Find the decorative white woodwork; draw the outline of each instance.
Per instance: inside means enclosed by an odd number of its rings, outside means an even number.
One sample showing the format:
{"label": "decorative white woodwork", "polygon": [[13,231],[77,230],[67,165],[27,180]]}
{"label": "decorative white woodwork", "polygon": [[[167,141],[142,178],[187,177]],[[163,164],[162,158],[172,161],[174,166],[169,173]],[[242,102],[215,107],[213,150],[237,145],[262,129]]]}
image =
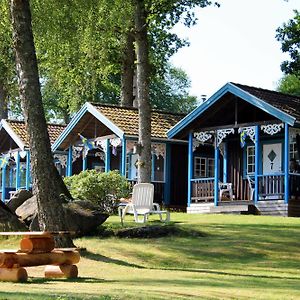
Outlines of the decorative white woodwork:
{"label": "decorative white woodwork", "polygon": [[249,137],[253,142],[254,144],[255,142],[255,126],[250,126],[248,127],[242,127],[238,129],[238,133],[240,133],[245,132],[248,137],[249,135]]}
{"label": "decorative white woodwork", "polygon": [[194,136],[197,140],[203,144],[204,143],[210,139],[212,138],[212,134],[209,132],[194,132]]}
{"label": "decorative white woodwork", "polygon": [[284,124],[282,123],[278,124],[274,124],[262,125],[261,126],[262,131],[266,133],[266,134],[273,135],[279,132],[284,128]]}
{"label": "decorative white woodwork", "polygon": [[219,147],[219,146],[222,142],[224,138],[230,134],[234,134],[234,128],[229,128],[227,129],[223,129],[217,130],[217,147]]}
{"label": "decorative white woodwork", "polygon": [[61,165],[62,167],[66,167],[67,165],[67,155],[63,154],[54,154],[54,159],[57,159]]}
{"label": "decorative white woodwork", "polygon": [[72,162],[74,162],[80,157],[82,152],[83,152],[83,147],[81,146],[73,146],[72,149]]}
{"label": "decorative white woodwork", "polygon": [[157,159],[159,156],[163,156],[161,157],[165,158],[166,152],[166,148],[165,144],[157,143],[152,143],[151,146],[151,150],[152,154],[156,155]]}

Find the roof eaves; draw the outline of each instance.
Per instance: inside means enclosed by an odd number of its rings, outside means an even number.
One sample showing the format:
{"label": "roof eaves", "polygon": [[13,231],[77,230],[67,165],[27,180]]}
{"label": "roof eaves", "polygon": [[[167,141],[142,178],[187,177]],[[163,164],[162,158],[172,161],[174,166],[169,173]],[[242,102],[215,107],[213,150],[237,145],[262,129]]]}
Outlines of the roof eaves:
{"label": "roof eaves", "polygon": [[26,146],[25,142],[18,136],[10,125],[5,119],[1,120],[1,130],[3,127],[6,131],[14,141],[19,147],[22,150],[24,150]]}
{"label": "roof eaves", "polygon": [[62,132],[57,139],[53,144],[51,148],[53,152],[54,151],[58,149],[58,148],[76,125],[78,122],[82,117],[88,110],[87,105],[87,103],[85,103],[82,107],[75,115],[70,122]]}
{"label": "roof eaves", "polygon": [[287,123],[292,126],[295,124],[296,118],[293,117],[279,109],[268,103],[262,99],[259,98],[251,94],[250,92],[246,91],[232,83],[228,83],[229,89],[230,92],[246,101],[251,104],[264,111],[272,115],[277,118],[283,122]]}
{"label": "roof eaves", "polygon": [[88,102],[86,103],[87,109],[88,111],[101,122],[118,136],[121,138],[123,138],[125,133],[108,118],[103,114],[92,104]]}
{"label": "roof eaves", "polygon": [[229,83],[227,83],[207,100],[204,102],[190,113],[169,130],[168,129],[167,134],[168,138],[172,138],[177,134],[185,127],[188,125],[211,106],[220,98],[227,92],[229,91]]}

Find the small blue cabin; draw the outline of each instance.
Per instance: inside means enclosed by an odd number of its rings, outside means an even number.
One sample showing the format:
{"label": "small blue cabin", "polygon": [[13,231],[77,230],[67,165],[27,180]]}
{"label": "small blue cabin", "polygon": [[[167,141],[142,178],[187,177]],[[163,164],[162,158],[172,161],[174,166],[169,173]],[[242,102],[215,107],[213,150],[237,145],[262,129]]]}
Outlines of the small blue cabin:
{"label": "small blue cabin", "polygon": [[[86,102],[73,118],[52,146],[52,152],[59,152],[56,157],[62,176],[69,176],[79,173],[84,170],[95,169],[101,172],[107,172],[111,170],[119,170],[130,182],[135,183],[137,180],[137,168],[136,164],[138,156],[134,150],[138,140],[138,110],[135,108],[122,107],[113,105],[95,104]],[[187,142],[177,139],[167,139],[167,131],[182,119],[185,115],[152,110],[151,115],[152,163],[152,180],[155,190],[155,201],[167,205],[180,206],[185,202],[187,191]]]}
{"label": "small blue cabin", "polygon": [[[29,190],[31,188],[30,165],[30,156],[28,136],[26,130],[24,121],[22,121],[3,119],[0,124],[0,151],[1,155],[0,159],[1,179],[1,197],[2,201],[8,200],[13,192],[19,189],[25,189]],[[48,124],[48,131],[51,144],[56,140],[65,127],[64,125]]]}
{"label": "small blue cabin", "polygon": [[210,98],[176,124],[167,134],[169,138],[188,141],[188,176],[187,211],[200,213],[209,212],[250,211],[262,214],[279,214],[300,215],[300,176],[299,172],[300,128],[300,98],[264,89],[233,83],[227,83]]}

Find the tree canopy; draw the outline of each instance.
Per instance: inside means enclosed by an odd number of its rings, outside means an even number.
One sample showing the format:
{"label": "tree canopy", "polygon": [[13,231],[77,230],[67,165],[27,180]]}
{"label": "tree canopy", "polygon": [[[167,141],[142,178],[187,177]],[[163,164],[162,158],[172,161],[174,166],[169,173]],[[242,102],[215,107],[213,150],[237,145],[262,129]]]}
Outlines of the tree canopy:
{"label": "tree canopy", "polygon": [[290,57],[290,60],[287,60],[282,63],[281,66],[282,71],[286,74],[293,74],[299,78],[300,78],[300,15],[299,11],[295,10],[294,12],[295,14],[294,18],[289,20],[288,22],[283,24],[282,26],[278,28],[276,36],[277,40],[281,42],[282,46],[281,47],[282,51],[288,53]]}
{"label": "tree canopy", "polygon": [[286,75],[279,81],[277,89],[280,92],[284,93],[289,94],[300,97],[300,80],[297,76],[293,75]]}

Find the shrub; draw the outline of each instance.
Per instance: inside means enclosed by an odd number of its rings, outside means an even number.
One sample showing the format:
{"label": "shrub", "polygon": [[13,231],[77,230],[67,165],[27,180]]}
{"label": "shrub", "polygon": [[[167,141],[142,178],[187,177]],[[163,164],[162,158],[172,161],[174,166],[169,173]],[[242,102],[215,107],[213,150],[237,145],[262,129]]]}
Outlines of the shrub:
{"label": "shrub", "polygon": [[74,199],[88,200],[99,206],[103,212],[111,213],[116,204],[116,200],[122,197],[128,197],[130,190],[130,185],[127,180],[116,171],[112,171],[105,173],[100,173],[94,170],[88,170],[80,173],[80,174],[69,177],[65,177],[64,181],[69,189],[71,194]]}

